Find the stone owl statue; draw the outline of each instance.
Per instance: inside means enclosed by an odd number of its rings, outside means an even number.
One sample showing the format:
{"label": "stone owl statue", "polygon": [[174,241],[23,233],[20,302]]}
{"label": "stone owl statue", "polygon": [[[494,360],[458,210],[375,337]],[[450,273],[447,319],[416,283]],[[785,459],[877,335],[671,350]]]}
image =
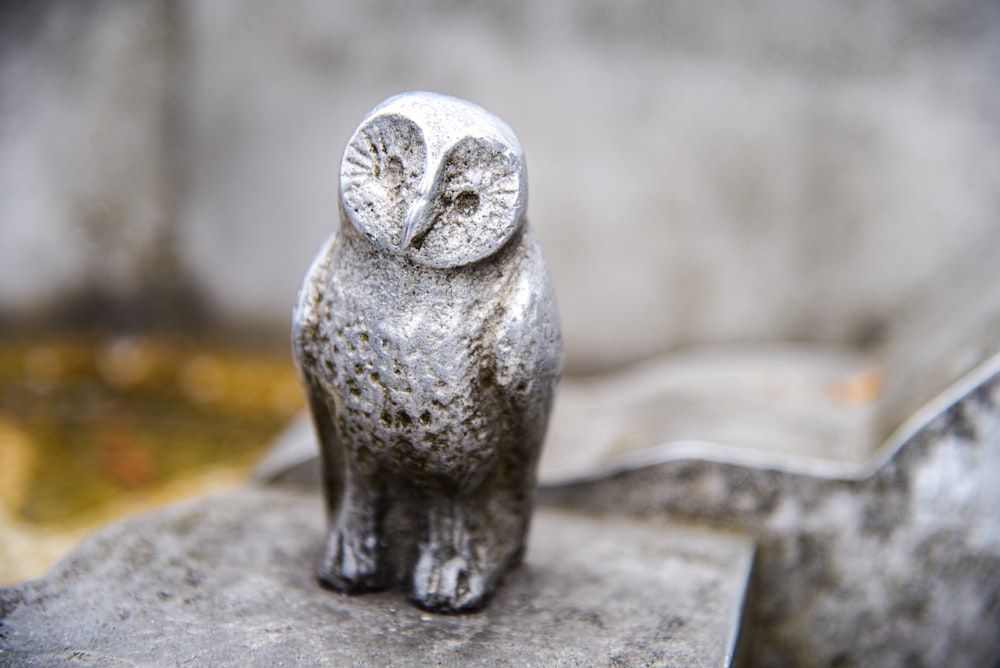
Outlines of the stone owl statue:
{"label": "stone owl statue", "polygon": [[416,605],[438,612],[474,610],[485,603],[505,573],[520,561],[529,524],[536,468],[562,359],[562,340],[554,297],[542,254],[526,222],[527,181],[522,147],[509,125],[476,105],[443,95],[414,91],[391,97],[375,108],[354,132],[343,154],[340,178],[340,229],[324,245],[305,277],[293,318],[293,350],[320,441],[330,530],[318,572],[321,583],[344,592],[361,592],[403,583]]}

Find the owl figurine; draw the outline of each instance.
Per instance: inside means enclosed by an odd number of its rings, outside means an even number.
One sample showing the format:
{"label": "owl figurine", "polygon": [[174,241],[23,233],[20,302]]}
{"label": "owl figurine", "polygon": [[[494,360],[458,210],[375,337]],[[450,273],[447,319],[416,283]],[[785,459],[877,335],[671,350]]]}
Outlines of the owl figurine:
{"label": "owl figurine", "polygon": [[293,350],[319,439],[330,529],[317,574],[322,584],[348,594],[403,584],[416,605],[437,612],[459,612],[482,607],[507,571],[520,562],[529,525],[536,468],[562,360],[562,340],[554,296],[542,254],[526,222],[527,185],[523,149],[507,123],[474,104],[439,94],[412,91],[386,99],[365,118],[349,141],[342,157],[339,193],[341,226],[322,248],[305,277],[293,318]]}

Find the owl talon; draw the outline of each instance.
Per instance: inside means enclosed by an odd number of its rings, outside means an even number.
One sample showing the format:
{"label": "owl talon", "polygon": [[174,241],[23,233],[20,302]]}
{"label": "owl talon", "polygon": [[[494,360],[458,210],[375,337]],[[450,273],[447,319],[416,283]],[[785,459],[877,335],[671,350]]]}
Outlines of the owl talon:
{"label": "owl talon", "polygon": [[430,611],[442,613],[456,613],[477,610],[485,604],[491,592],[487,584],[489,579],[477,565],[462,557],[455,557],[442,562],[425,552],[421,557],[414,572],[413,585],[410,598],[415,604]]}
{"label": "owl talon", "polygon": [[373,537],[365,539],[355,536],[350,536],[338,529],[334,529],[329,536],[325,553],[316,576],[322,584],[335,590],[351,594],[382,589],[389,585],[380,572],[375,547],[378,543]]}

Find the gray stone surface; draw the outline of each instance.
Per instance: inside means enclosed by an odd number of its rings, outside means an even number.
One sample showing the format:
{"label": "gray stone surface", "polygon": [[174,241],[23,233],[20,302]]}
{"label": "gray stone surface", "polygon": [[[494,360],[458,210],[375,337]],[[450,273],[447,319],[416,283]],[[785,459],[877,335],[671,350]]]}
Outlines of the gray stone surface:
{"label": "gray stone surface", "polygon": [[753,552],[750,541],[736,535],[655,522],[547,511],[537,514],[525,564],[509,575],[507,584],[484,612],[443,617],[412,608],[400,591],[351,597],[321,589],[310,574],[324,534],[323,505],[318,495],[248,487],[105,527],[40,579],[0,589],[0,664],[7,666],[219,666],[424,665],[545,666],[730,666]]}
{"label": "gray stone surface", "polygon": [[825,475],[801,472],[772,461],[732,460],[713,451],[712,445],[672,452],[665,450],[616,470],[543,489],[542,500],[550,504],[657,515],[731,527],[754,535],[759,543],[754,592],[747,614],[750,662],[763,666],[990,666],[1000,661],[1000,513],[1000,354],[983,363],[904,425],[854,473],[832,467]]}
{"label": "gray stone surface", "polygon": [[190,96],[191,184],[176,234],[188,265],[215,306],[236,317],[284,320],[302,269],[335,217],[337,161],[326,147],[338,147],[362,114],[387,95],[408,89],[434,90],[467,99],[493,111],[517,129],[531,164],[530,220],[548,259],[563,319],[568,372],[604,370],[693,342],[803,339],[845,342],[872,336],[897,302],[996,229],[1000,134],[991,119],[1000,114],[1000,23],[990,0],[964,2],[938,10],[930,3],[873,2],[863,10],[816,0],[794,3],[771,0],[748,12],[740,3],[556,2],[446,3],[438,0],[340,1],[307,0],[295,4],[187,3]]}
{"label": "gray stone surface", "polygon": [[178,194],[170,191],[164,170],[169,139],[167,119],[170,102],[169,16],[164,3],[97,2],[90,5],[45,0],[29,5],[7,5],[0,10],[0,132],[0,314],[33,314],[61,298],[89,289],[113,299],[132,300],[154,285],[165,248],[170,202]]}
{"label": "gray stone surface", "polygon": [[[875,444],[872,429],[878,407],[877,396],[881,373],[877,357],[831,347],[799,344],[744,345],[694,347],[648,361],[618,373],[567,380],[561,383],[540,468],[541,485],[554,485],[567,480],[599,476],[615,468],[643,464],[664,451],[701,453],[709,450],[714,456],[759,465],[765,462],[802,471],[830,472],[854,468],[868,459]],[[848,396],[853,386],[867,383],[859,399]]]}
{"label": "gray stone surface", "polygon": [[[36,8],[42,19],[7,44],[0,69],[0,312],[16,322],[20,307],[92,281],[113,291],[142,283],[150,231],[173,243],[163,244],[220,317],[269,324],[281,338],[302,270],[336,218],[339,148],[361,116],[384,96],[408,89],[431,89],[473,100],[517,127],[532,166],[532,223],[547,254],[563,314],[570,371],[606,369],[692,342],[763,340],[853,341],[876,335],[893,305],[996,232],[1000,99],[1000,20],[992,0],[840,3],[768,0],[749,10],[736,0],[708,3],[521,1],[454,3],[431,0],[251,2],[71,2],[10,3]],[[166,188],[165,215],[153,225],[160,184]]]}

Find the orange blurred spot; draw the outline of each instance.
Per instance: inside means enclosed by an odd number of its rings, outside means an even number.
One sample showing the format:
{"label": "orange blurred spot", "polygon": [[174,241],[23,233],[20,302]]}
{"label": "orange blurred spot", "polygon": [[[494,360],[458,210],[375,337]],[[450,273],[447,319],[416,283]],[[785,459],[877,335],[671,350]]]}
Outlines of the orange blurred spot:
{"label": "orange blurred spot", "polygon": [[152,460],[148,453],[142,449],[122,426],[113,422],[105,422],[98,426],[98,440],[100,444],[101,468],[116,482],[129,490],[137,490],[149,487],[154,480],[154,468]]}
{"label": "orange blurred spot", "polygon": [[883,375],[875,370],[868,369],[849,376],[831,381],[827,387],[827,394],[831,402],[837,405],[853,407],[867,404],[880,396],[882,391],[884,382]]}

